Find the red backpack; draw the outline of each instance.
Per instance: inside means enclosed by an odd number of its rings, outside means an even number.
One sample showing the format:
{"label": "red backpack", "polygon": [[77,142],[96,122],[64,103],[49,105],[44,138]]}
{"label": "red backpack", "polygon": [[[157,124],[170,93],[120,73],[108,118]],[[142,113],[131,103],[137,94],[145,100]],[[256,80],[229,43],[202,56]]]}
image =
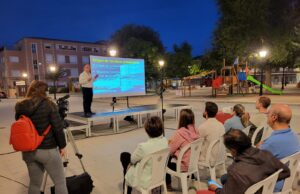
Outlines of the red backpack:
{"label": "red backpack", "polygon": [[[11,129],[10,139],[10,143],[16,151],[20,151],[24,152],[29,151],[33,151],[37,149],[37,148],[42,142],[44,138],[49,132],[51,128],[50,124],[44,132],[43,133],[41,137],[38,133],[38,132],[35,127],[30,118],[24,115],[20,115],[22,116],[16,121],[12,124]],[[37,107],[32,114],[37,110],[39,106],[37,106]]]}

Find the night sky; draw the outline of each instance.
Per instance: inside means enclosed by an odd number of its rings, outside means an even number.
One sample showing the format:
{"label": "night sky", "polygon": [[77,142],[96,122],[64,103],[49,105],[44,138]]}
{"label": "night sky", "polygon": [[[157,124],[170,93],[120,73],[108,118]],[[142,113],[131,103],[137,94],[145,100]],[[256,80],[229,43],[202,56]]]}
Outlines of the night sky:
{"label": "night sky", "polygon": [[194,55],[198,55],[210,48],[212,36],[218,19],[218,11],[214,0],[112,0],[0,0],[0,16],[1,20],[0,35],[0,45],[11,45],[24,36],[32,36],[83,41],[93,41],[109,39],[114,32],[125,24],[134,23],[149,26],[159,33],[162,41],[170,52],[174,43],[180,43],[187,40],[192,46]]}

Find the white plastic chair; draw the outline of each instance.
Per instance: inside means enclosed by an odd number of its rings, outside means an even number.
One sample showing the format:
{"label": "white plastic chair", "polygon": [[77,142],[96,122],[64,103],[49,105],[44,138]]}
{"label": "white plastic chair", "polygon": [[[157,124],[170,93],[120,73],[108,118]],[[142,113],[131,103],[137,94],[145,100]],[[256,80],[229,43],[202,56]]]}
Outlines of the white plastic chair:
{"label": "white plastic chair", "polygon": [[[152,173],[150,185],[146,188],[138,187],[134,187],[133,189],[137,190],[143,194],[147,194],[151,193],[152,189],[157,188],[155,187],[163,186],[163,190],[165,194],[167,194],[167,189],[165,181],[166,171],[167,164],[169,156],[169,148],[167,148],[151,154],[147,156],[143,159],[141,160],[139,168],[137,170],[137,180],[139,180],[142,175],[145,165],[146,165],[150,164],[147,162],[151,162]],[[124,193],[127,194],[128,185],[127,185],[125,180],[125,182]]]}
{"label": "white plastic chair", "polygon": [[298,152],[281,160],[281,162],[287,165],[289,165],[288,166],[290,170],[290,177],[289,177],[284,180],[284,184],[281,192],[276,192],[276,194],[291,194],[293,193],[292,188],[293,182],[295,178],[297,170],[298,165],[300,162],[300,152]]}
{"label": "white plastic chair", "polygon": [[283,169],[280,169],[265,179],[251,186],[246,190],[245,194],[254,194],[259,190],[262,188],[262,194],[272,194],[274,190],[277,180],[279,175],[282,170]]}
{"label": "white plastic chair", "polygon": [[271,134],[273,132],[272,128],[267,125],[264,126],[263,134],[261,140],[262,141],[266,140]]}
{"label": "white plastic chair", "polygon": [[254,132],[252,136],[251,141],[253,147],[257,147],[255,145],[255,141],[257,136],[261,130],[262,128],[263,130],[264,126],[259,126],[261,127],[257,127]]}
{"label": "white plastic chair", "polygon": [[241,130],[248,136],[249,134],[250,129],[252,125],[250,125],[245,128]]}
{"label": "white plastic chair", "polygon": [[[220,138],[210,143],[210,144],[207,150],[205,161],[199,161],[198,163],[198,167],[204,167],[209,168],[210,174],[212,180],[217,180],[216,177],[216,166],[223,165],[223,169],[225,174],[226,172],[226,165],[225,167],[226,161],[226,149],[223,143],[223,139],[221,136]],[[215,152],[215,156],[217,156],[217,158],[215,158],[214,165],[211,161],[211,158],[213,150],[218,150],[216,154]],[[217,149],[215,149],[216,147],[217,146],[218,146]]]}
{"label": "white plastic chair", "polygon": [[[196,174],[197,180],[200,181],[200,178],[197,164],[199,159],[201,149],[204,139],[202,138],[200,138],[194,141],[182,148],[177,159],[176,166],[176,171],[174,171],[171,169],[167,168],[167,173],[173,176],[175,176],[179,178],[181,182],[182,192],[184,194],[188,194],[187,178],[193,174]],[[189,163],[188,170],[187,172],[183,172],[181,171],[181,167],[182,159],[185,153],[190,150],[191,150],[190,158]]]}

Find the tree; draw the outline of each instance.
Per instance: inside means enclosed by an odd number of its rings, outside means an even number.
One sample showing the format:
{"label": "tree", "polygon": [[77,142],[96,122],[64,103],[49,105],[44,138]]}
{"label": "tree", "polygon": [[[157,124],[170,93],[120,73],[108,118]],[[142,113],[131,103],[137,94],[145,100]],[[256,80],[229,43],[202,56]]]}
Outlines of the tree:
{"label": "tree", "polygon": [[124,26],[113,34],[111,38],[111,43],[117,47],[119,51],[121,57],[142,58],[145,60],[145,70],[146,80],[148,81],[157,79],[159,75],[158,61],[164,54],[164,48],[158,33],[153,30],[152,28],[140,25],[129,24]]}
{"label": "tree", "polygon": [[59,67],[58,68],[56,67],[57,68],[52,70],[54,71],[47,72],[46,77],[46,79],[51,80],[53,83],[53,87],[54,99],[56,99],[57,86],[56,84],[59,79],[62,78],[66,77],[67,73],[67,70]]}
{"label": "tree", "polygon": [[168,60],[166,70],[167,77],[172,78],[182,78],[189,75],[189,68],[193,67],[192,66],[192,48],[190,44],[186,42],[184,42],[180,45],[175,44],[173,47],[173,52],[169,53],[168,56]]}
{"label": "tree", "polygon": [[[245,0],[234,0],[230,1],[222,0],[217,0],[217,2],[221,16],[217,28],[214,33],[213,46],[211,53],[216,59],[218,63],[222,63],[222,58],[226,58],[229,61],[233,61],[235,57],[247,58],[261,48],[264,47],[268,48],[270,55],[268,56],[268,60],[265,66],[267,78],[270,78],[271,72],[271,67],[282,67],[287,65],[287,59],[289,55],[288,45],[291,40],[291,33],[294,27],[299,21],[299,11],[300,5],[299,0],[278,0],[274,1],[268,0],[253,0],[249,1]],[[271,79],[266,79],[267,84],[271,85]]]}

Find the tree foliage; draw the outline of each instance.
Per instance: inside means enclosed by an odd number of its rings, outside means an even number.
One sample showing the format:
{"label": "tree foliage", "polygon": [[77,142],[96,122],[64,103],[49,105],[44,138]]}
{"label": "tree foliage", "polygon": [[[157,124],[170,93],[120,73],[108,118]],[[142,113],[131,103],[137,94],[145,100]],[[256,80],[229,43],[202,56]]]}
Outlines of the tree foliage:
{"label": "tree foliage", "polygon": [[146,80],[154,80],[158,79],[159,73],[158,61],[164,53],[164,48],[159,36],[159,34],[149,27],[144,26],[140,25],[129,24],[124,26],[113,34],[111,38],[112,44],[116,46],[120,54],[119,56],[122,57],[137,58],[141,58],[145,60],[145,68]]}
{"label": "tree foliage", "polygon": [[166,67],[166,71],[167,77],[172,78],[182,78],[186,76],[190,75],[189,70],[192,66],[192,48],[190,44],[186,42],[183,42],[183,43],[179,45],[175,44],[173,47],[173,51],[168,54],[168,58]]}
{"label": "tree foliage", "polygon": [[291,61],[293,52],[290,47],[293,37],[293,32],[296,25],[299,24],[300,12],[300,0],[278,0],[274,1],[270,0],[233,0],[229,1],[225,0],[216,0],[220,13],[220,19],[214,34],[213,47],[209,54],[209,61],[221,64],[224,57],[230,65],[238,55],[243,62],[254,56],[253,54],[263,47],[267,48],[270,54],[268,56],[267,69],[276,66],[285,66],[294,64],[294,61]]}

